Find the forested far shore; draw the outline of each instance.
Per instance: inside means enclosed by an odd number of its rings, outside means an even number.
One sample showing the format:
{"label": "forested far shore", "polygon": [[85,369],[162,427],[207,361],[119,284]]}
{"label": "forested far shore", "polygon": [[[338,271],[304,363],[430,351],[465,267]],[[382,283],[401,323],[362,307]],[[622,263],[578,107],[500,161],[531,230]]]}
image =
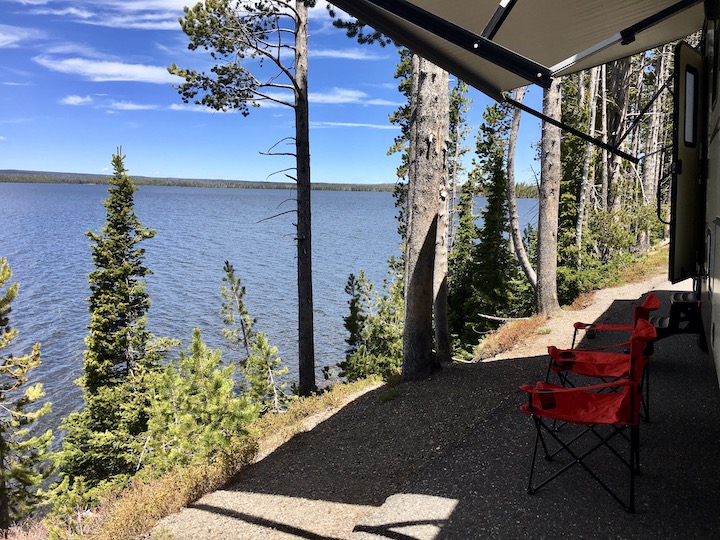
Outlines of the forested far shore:
{"label": "forested far shore", "polygon": [[[296,189],[296,184],[292,182],[281,182],[205,179],[161,178],[153,177],[133,176],[134,183],[140,185],[217,188],[246,189]],[[95,174],[10,170],[0,170],[0,183],[46,183],[69,184],[108,184],[110,176]],[[361,184],[355,183],[312,183],[312,190],[329,191],[361,191],[392,192],[395,187],[394,183]],[[521,183],[516,185],[516,197],[521,198],[537,198],[538,194],[537,186]],[[484,196],[484,193],[478,193],[477,196]]]}
{"label": "forested far shore", "polygon": [[[296,189],[296,184],[291,182],[250,181],[238,180],[203,179],[165,178],[137,176],[133,176],[133,181],[138,185],[219,188],[254,189]],[[25,183],[56,183],[79,184],[108,184],[111,176],[95,174],[24,171],[16,170],[0,170],[0,182]],[[391,192],[394,187],[394,183],[369,184],[347,183],[312,183],[312,189],[317,190],[348,191],[368,191]]]}

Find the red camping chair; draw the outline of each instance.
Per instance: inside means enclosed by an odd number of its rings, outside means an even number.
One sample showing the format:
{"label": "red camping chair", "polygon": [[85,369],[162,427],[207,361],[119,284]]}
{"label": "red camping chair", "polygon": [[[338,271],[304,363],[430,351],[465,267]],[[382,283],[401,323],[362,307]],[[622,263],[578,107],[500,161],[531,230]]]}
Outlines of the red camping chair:
{"label": "red camping chair", "polygon": [[654,294],[650,293],[646,297],[642,304],[633,308],[633,322],[628,324],[603,324],[576,322],[574,324],[574,330],[571,348],[575,347],[578,331],[583,330],[588,339],[594,339],[597,332],[632,332],[639,319],[649,320],[651,312],[659,309],[660,305],[658,297]]}
{"label": "red camping chair", "polygon": [[[536,430],[536,437],[527,489],[529,494],[533,494],[574,466],[579,465],[628,512],[634,512],[635,476],[639,471],[639,413],[642,393],[640,385],[641,375],[648,358],[642,354],[647,342],[656,336],[655,328],[646,321],[640,319],[631,337],[631,353],[628,357],[628,378],[589,386],[569,388],[546,382],[539,382],[534,386],[524,385],[519,388],[528,393],[528,403],[521,405],[521,412],[532,416]],[[628,498],[624,500],[598,474],[587,462],[588,456],[603,448],[609,450],[609,454],[619,460],[630,472]],[[534,482],[538,468],[538,446],[543,448],[544,456],[553,469],[545,472],[547,476],[542,481]],[[558,421],[579,427],[580,433],[572,429],[555,430],[553,424]],[[625,458],[615,446],[617,441],[628,445],[629,459]],[[597,465],[603,465],[608,462],[604,460]]]}
{"label": "red camping chair", "polygon": [[[630,365],[646,367],[652,349],[652,343],[657,334],[656,330],[652,339],[645,340],[644,350],[633,346],[633,340],[604,347],[589,349],[559,349],[553,346],[547,347],[550,358],[546,374],[545,382],[549,382],[551,372],[557,373],[561,386],[576,386],[570,378],[571,374],[600,379],[604,382],[609,382],[614,380],[631,378]],[[656,295],[650,294],[643,304],[635,308],[636,321],[634,326],[635,330],[641,321],[654,328],[647,320],[648,311],[656,308],[658,304]],[[635,379],[640,382],[643,389],[643,409],[645,421],[649,421],[649,368],[641,371]],[[617,329],[627,330],[631,325],[597,325]],[[629,346],[631,351],[616,352],[615,349],[623,349]]]}

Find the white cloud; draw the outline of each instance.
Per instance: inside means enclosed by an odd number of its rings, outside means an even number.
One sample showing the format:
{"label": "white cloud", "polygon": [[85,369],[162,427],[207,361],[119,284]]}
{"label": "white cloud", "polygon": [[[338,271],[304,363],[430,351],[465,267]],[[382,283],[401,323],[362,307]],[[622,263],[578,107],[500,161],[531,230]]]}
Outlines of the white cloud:
{"label": "white cloud", "polygon": [[[397,107],[402,103],[383,99],[372,98],[363,91],[352,89],[347,89],[335,87],[328,92],[310,92],[308,97],[311,104],[334,105],[350,104],[354,105],[381,106],[392,106]],[[257,100],[258,106],[263,109],[284,107],[274,99],[288,103],[293,103],[293,97],[291,93],[284,93],[280,92],[272,93],[270,92],[265,94],[272,99],[263,100],[261,99]],[[190,105],[186,104],[184,105],[171,105],[170,110],[200,112],[218,112],[204,106]]]}
{"label": "white cloud", "polygon": [[67,105],[75,106],[88,105],[93,104],[94,108],[101,109],[105,109],[109,111],[126,111],[149,110],[154,110],[158,108],[158,105],[146,104],[141,104],[128,101],[118,101],[104,100],[97,103],[94,98],[89,96],[70,95],[60,100],[60,103]]}
{"label": "white cloud", "polygon": [[85,105],[93,102],[93,98],[90,96],[86,96],[70,95],[60,100],[61,105],[62,104],[74,106]]}
{"label": "white cloud", "polygon": [[398,130],[400,127],[389,124],[374,124],[364,123],[342,122],[311,122],[309,127],[318,128],[334,128],[338,127],[345,128],[364,128],[386,130]]}
{"label": "white cloud", "polygon": [[362,103],[364,99],[368,97],[366,93],[358,90],[338,88],[336,87],[332,89],[332,91],[327,93],[311,92],[309,94],[309,99],[312,103],[331,104],[353,104]]}
{"label": "white cloud", "polygon": [[178,18],[183,14],[183,7],[188,4],[187,0],[151,0],[147,1],[95,0],[57,0],[51,3],[43,0],[20,0],[23,4],[38,6],[28,12],[33,15],[63,17],[78,23],[117,28],[128,28],[154,30],[179,30]]}
{"label": "white cloud", "polygon": [[387,56],[377,54],[368,48],[368,49],[353,48],[355,49],[329,49],[309,50],[309,58],[327,58],[336,59],[359,60],[378,60],[387,58]]}
{"label": "white cloud", "polygon": [[1,135],[0,136],[0,142],[3,141],[7,140],[5,139],[7,138]]}
{"label": "white cloud", "polygon": [[143,82],[159,84],[175,83],[181,81],[179,77],[170,74],[165,67],[139,64],[130,64],[119,62],[94,60],[83,58],[74,58],[60,59],[45,55],[32,58],[35,62],[51,70],[63,73],[79,75],[94,82],[117,81],[124,81]]}
{"label": "white cloud", "polygon": [[82,19],[89,19],[93,17],[93,13],[87,10],[74,7],[68,7],[63,9],[36,9],[31,11],[30,13],[36,15],[70,16],[70,17]]}
{"label": "white cloud", "polygon": [[362,103],[363,105],[382,106],[388,106],[397,107],[401,106],[405,104],[404,102],[390,100],[384,99],[377,98],[371,99],[366,101]]}
{"label": "white cloud", "polygon": [[359,90],[338,88],[336,86],[331,92],[325,93],[316,93],[310,92],[309,97],[310,103],[321,104],[351,104],[368,105],[391,106],[399,106],[401,103],[383,99],[371,98],[366,93]]}
{"label": "white cloud", "polygon": [[[152,30],[181,30],[177,19],[182,16],[184,7],[196,3],[185,0],[53,0],[14,0],[26,5],[37,7],[29,12],[36,15],[49,15],[65,17],[79,23],[118,28],[128,28]],[[315,8],[309,9],[309,19],[323,25],[326,32],[331,29],[331,21],[326,12],[327,1],[319,0]],[[344,18],[349,18],[347,15],[343,14]]]}
{"label": "white cloud", "polygon": [[209,107],[203,105],[187,104],[173,104],[168,107],[168,109],[173,111],[190,112],[200,113],[223,114],[227,114],[233,111],[218,111]]}
{"label": "white cloud", "polygon": [[56,55],[76,55],[91,58],[109,60],[108,56],[87,45],[69,42],[63,42],[47,46],[44,50],[46,54]]}
{"label": "white cloud", "polygon": [[159,108],[155,105],[147,104],[141,104],[130,102],[124,101],[119,102],[112,102],[106,107],[113,110],[122,111],[149,110],[153,110]]}
{"label": "white cloud", "polygon": [[45,37],[45,32],[31,28],[26,28],[0,24],[0,48],[16,48],[20,46],[22,42],[33,40],[41,39]]}

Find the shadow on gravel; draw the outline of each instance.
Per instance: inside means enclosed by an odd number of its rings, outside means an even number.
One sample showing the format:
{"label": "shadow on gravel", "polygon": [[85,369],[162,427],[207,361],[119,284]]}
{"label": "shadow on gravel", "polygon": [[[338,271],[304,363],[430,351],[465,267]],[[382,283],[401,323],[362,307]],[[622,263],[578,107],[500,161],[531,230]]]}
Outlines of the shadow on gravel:
{"label": "shadow on gravel", "polygon": [[[652,422],[641,425],[641,462],[643,473],[636,482],[636,514],[627,514],[578,467],[532,496],[525,494],[534,431],[530,420],[518,410],[525,398],[518,385],[543,379],[547,362],[545,356],[447,367],[425,381],[401,384],[395,397],[384,387],[364,395],[309,432],[298,435],[234,479],[225,489],[371,507],[356,528],[351,538],[437,538],[441,539],[582,537],[587,538],[720,538],[720,393],[712,360],[697,347],[695,335],[676,335],[657,343],[651,364]],[[206,504],[201,501],[192,507],[273,528],[299,538],[332,538],[311,532],[301,524],[281,524]],[[631,323],[632,306],[638,302],[617,301],[596,322]],[[598,346],[618,339],[618,335],[583,341],[584,346]],[[655,291],[666,311],[671,291]],[[614,470],[604,471],[613,481]]]}
{"label": "shadow on gravel", "polygon": [[488,363],[446,367],[426,381],[402,384],[394,389],[383,387],[362,396],[310,431],[298,435],[261,461],[239,475],[228,488],[354,504],[378,506],[401,486],[412,478],[422,466],[436,458],[461,439],[483,417],[511,396],[517,401],[517,381],[522,380],[525,373],[541,373],[543,360],[538,358],[512,362]]}

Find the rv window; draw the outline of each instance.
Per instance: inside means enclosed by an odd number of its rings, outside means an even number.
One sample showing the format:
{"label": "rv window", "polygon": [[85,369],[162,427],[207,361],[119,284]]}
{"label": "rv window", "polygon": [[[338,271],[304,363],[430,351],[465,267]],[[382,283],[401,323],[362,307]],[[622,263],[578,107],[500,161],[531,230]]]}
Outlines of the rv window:
{"label": "rv window", "polygon": [[696,117],[697,95],[697,71],[690,66],[686,66],[686,74],[685,103],[684,114],[685,118],[684,135],[684,141],[687,146],[695,146],[696,142]]}

